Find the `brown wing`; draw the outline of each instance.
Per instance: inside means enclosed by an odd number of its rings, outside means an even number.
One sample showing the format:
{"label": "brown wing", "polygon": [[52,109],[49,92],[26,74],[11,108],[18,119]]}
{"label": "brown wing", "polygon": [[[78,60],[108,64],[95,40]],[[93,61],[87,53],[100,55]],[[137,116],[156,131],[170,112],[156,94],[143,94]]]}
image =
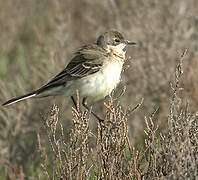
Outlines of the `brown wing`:
{"label": "brown wing", "polygon": [[69,81],[81,78],[87,76],[88,76],[97,72],[100,70],[103,64],[103,59],[107,56],[107,52],[103,49],[100,47],[96,45],[88,45],[84,46],[75,53],[75,55],[63,71],[61,72],[45,85],[42,87],[37,91],[38,93],[42,92],[47,89],[52,87],[56,87],[62,85],[63,85],[68,81]]}

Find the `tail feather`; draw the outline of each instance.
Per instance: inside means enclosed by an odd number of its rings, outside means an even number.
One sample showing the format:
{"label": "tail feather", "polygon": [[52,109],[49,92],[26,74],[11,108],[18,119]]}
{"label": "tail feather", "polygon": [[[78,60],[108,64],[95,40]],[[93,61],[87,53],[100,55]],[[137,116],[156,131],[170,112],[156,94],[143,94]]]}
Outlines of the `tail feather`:
{"label": "tail feather", "polygon": [[18,97],[11,99],[8,101],[2,104],[2,106],[7,106],[18,102],[35,96],[38,94],[35,92],[31,92],[31,93]]}

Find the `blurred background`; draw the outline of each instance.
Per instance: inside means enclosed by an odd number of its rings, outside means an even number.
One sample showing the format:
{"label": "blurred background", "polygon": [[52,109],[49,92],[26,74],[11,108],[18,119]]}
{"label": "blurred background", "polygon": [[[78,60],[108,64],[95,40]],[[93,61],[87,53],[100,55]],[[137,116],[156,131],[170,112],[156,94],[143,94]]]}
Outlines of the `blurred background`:
{"label": "blurred background", "polygon": [[[162,1],[152,0],[148,1],[138,0],[103,0],[99,1],[95,0],[58,0],[54,1],[46,0],[5,0],[7,1],[0,0],[0,103],[2,103],[10,98],[24,94],[40,87],[64,68],[72,57],[74,52],[83,44],[96,42],[97,37],[102,33],[111,29],[117,30],[123,34],[125,38],[137,42],[137,46],[128,48],[127,55],[129,59],[126,63],[126,69],[122,76],[121,86],[126,85],[126,92],[120,99],[123,108],[134,107],[144,98],[142,106],[130,115],[128,123],[131,142],[135,147],[141,146],[144,140],[144,120],[145,116],[149,116],[155,109],[159,107],[157,114],[156,123],[160,126],[160,130],[163,131],[167,122],[167,117],[169,110],[169,103],[171,88],[170,83],[174,77],[174,72],[176,61],[187,48],[187,53],[184,59],[184,74],[181,86],[185,89],[179,95],[189,103],[194,111],[197,111],[198,103],[198,38],[197,30],[198,24],[198,0],[170,0]],[[69,99],[61,97],[52,98],[51,97],[42,99],[32,99],[4,108],[0,107],[0,169],[5,169],[13,165],[22,165],[28,175],[36,172],[39,164],[39,156],[37,152],[37,133],[42,131],[42,120],[54,103],[60,108],[59,115],[61,122],[64,126],[67,134],[69,134],[72,124],[72,104]],[[101,117],[104,116],[105,110],[102,102],[96,104],[93,108]],[[96,121],[92,116],[91,128],[96,129]]]}

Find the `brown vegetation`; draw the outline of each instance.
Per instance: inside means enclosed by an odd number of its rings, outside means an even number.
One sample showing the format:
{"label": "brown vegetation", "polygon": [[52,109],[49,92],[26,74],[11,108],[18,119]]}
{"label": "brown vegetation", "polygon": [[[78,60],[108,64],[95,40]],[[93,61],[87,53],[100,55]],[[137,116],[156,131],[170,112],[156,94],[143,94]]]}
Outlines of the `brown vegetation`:
{"label": "brown vegetation", "polygon": [[[153,1],[133,0],[112,1],[80,0],[74,1],[68,0],[46,1],[9,0],[1,2],[0,11],[0,26],[1,30],[0,41],[0,103],[12,97],[21,95],[39,87],[63,68],[71,57],[73,52],[84,43],[94,42],[100,33],[110,29],[115,29],[123,33],[126,38],[138,43],[137,47],[128,49],[129,59],[126,63],[126,69],[123,74],[121,86],[126,86],[126,93],[117,101],[113,101],[108,97],[105,101],[106,105],[102,102],[94,105],[94,110],[106,119],[105,124],[99,124],[88,112],[72,109],[71,103],[61,97],[25,101],[9,107],[0,109],[0,179],[11,179],[44,179],[48,177],[66,177],[72,179],[76,178],[127,179],[152,179],[156,178],[161,179],[194,179],[197,175],[197,159],[198,137],[197,132],[198,82],[197,71],[198,67],[197,30],[198,21],[197,10],[198,4],[197,0],[165,1]],[[133,111],[133,108],[144,99],[140,107]],[[184,57],[180,58],[182,52],[186,52]],[[37,134],[40,134],[39,147]],[[49,107],[53,113],[48,115]],[[129,105],[132,110],[129,115]],[[48,121],[53,123],[47,125]]]}

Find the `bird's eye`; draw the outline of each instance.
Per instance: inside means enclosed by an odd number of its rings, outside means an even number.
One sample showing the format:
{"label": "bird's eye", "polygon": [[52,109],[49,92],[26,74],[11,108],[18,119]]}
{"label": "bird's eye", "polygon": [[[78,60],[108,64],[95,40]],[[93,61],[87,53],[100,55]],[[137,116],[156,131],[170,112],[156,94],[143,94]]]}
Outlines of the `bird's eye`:
{"label": "bird's eye", "polygon": [[116,42],[120,42],[120,40],[116,38],[113,40]]}

